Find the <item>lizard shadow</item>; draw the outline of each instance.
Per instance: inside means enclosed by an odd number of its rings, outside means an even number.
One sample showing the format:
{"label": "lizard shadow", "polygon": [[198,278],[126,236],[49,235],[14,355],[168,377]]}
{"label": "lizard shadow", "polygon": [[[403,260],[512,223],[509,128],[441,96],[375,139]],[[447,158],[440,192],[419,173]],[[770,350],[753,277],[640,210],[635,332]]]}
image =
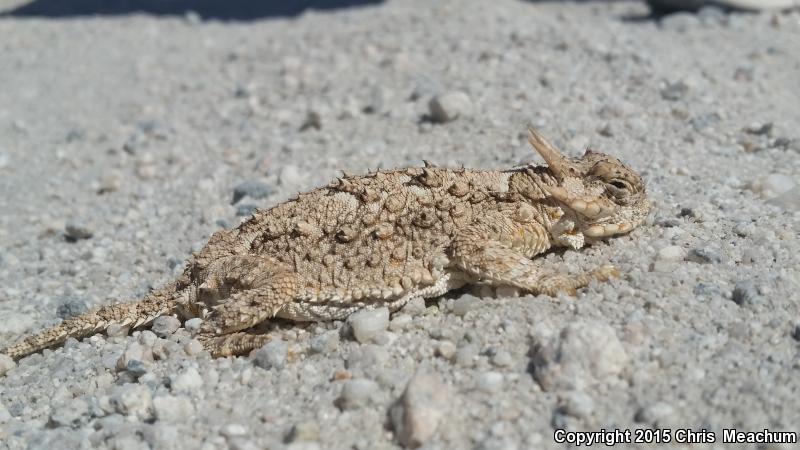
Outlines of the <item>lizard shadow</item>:
{"label": "lizard shadow", "polygon": [[140,13],[158,16],[186,16],[190,14],[197,15],[202,20],[241,21],[253,21],[268,18],[297,16],[309,10],[331,10],[381,4],[385,0],[292,0],[270,1],[234,0],[223,2],[211,0],[34,0],[7,11],[0,12],[0,17],[34,17],[60,19],[87,16],[116,16]]}

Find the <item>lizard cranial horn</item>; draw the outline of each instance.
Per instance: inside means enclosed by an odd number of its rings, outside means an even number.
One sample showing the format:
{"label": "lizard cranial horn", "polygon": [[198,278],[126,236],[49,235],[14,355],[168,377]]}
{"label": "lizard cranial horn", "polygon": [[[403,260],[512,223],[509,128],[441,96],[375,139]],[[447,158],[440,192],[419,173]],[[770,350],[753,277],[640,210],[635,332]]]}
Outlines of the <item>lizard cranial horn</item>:
{"label": "lizard cranial horn", "polygon": [[539,133],[534,128],[530,127],[528,129],[529,133],[528,140],[533,147],[546,162],[549,168],[556,176],[561,177],[565,174],[569,163],[565,157]]}

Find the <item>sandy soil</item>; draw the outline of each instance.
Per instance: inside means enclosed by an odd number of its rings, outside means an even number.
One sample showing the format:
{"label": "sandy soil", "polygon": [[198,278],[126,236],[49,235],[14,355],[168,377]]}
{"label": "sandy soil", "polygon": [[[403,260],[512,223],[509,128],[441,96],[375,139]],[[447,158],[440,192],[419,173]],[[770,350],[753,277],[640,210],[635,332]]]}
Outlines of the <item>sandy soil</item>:
{"label": "sandy soil", "polygon": [[[723,443],[722,429],[800,431],[800,240],[800,106],[800,13],[726,14],[714,9],[653,19],[639,2],[418,1],[353,2],[353,8],[258,10],[249,19],[198,2],[194,13],[186,13],[181,2],[161,10],[148,5],[138,14],[112,1],[106,9],[74,1],[78,16],[44,3],[0,2],[10,14],[0,18],[0,346],[86,308],[139,296],[179,274],[185,258],[219,228],[235,226],[254,207],[267,207],[333,178],[338,171],[420,164],[422,158],[447,166],[505,167],[537,160],[521,134],[531,122],[574,156],[589,146],[618,156],[645,175],[655,207],[649,223],[631,234],[581,251],[546,256],[554,267],[575,271],[613,262],[625,272],[624,278],[585,289],[577,299],[536,297],[480,298],[464,292],[402,311],[369,344],[356,341],[344,323],[286,329],[284,344],[264,348],[257,357],[213,360],[198,351],[187,330],[95,337],[23,359],[0,380],[0,448],[380,449],[401,447],[417,437],[424,448],[564,448],[554,441],[554,430],[653,429],[715,431],[714,448],[790,448]],[[453,91],[465,92],[471,104],[456,120],[438,125],[427,121],[429,99]],[[430,429],[411,431],[398,426],[398,414],[419,420]],[[244,182],[245,197],[232,204],[233,191]]]}

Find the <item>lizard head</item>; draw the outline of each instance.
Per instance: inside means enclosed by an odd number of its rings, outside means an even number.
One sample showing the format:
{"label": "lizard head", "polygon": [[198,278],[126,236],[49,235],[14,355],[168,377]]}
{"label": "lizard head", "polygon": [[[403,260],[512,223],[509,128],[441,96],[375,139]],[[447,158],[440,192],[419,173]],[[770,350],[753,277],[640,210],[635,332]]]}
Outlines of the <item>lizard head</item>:
{"label": "lizard head", "polygon": [[549,172],[558,183],[554,186],[544,186],[545,191],[564,208],[572,212],[577,221],[575,229],[590,239],[598,239],[629,232],[643,222],[651,206],[646,196],[644,183],[639,175],[616,158],[605,154],[589,150],[580,158],[571,158],[563,155],[537,132],[530,128],[529,142],[547,163]]}

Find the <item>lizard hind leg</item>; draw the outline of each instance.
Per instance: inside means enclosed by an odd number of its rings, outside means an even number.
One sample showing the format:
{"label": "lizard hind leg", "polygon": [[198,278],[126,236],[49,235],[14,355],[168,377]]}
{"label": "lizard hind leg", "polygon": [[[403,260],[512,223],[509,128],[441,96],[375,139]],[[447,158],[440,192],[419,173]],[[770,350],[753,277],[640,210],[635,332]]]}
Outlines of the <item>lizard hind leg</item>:
{"label": "lizard hind leg", "polygon": [[260,283],[258,287],[240,291],[232,294],[228,299],[215,307],[204,320],[198,336],[205,348],[214,356],[225,356],[245,353],[266,343],[271,339],[268,335],[253,334],[241,331],[251,328],[276,315],[283,306],[295,300],[299,284],[297,275],[290,272],[279,272]]}
{"label": "lizard hind leg", "polygon": [[203,347],[210,353],[212,357],[219,357],[234,356],[246,354],[253,350],[261,347],[265,344],[273,339],[273,335],[269,333],[261,334],[246,332],[237,332],[216,337],[212,336],[202,338]]}

